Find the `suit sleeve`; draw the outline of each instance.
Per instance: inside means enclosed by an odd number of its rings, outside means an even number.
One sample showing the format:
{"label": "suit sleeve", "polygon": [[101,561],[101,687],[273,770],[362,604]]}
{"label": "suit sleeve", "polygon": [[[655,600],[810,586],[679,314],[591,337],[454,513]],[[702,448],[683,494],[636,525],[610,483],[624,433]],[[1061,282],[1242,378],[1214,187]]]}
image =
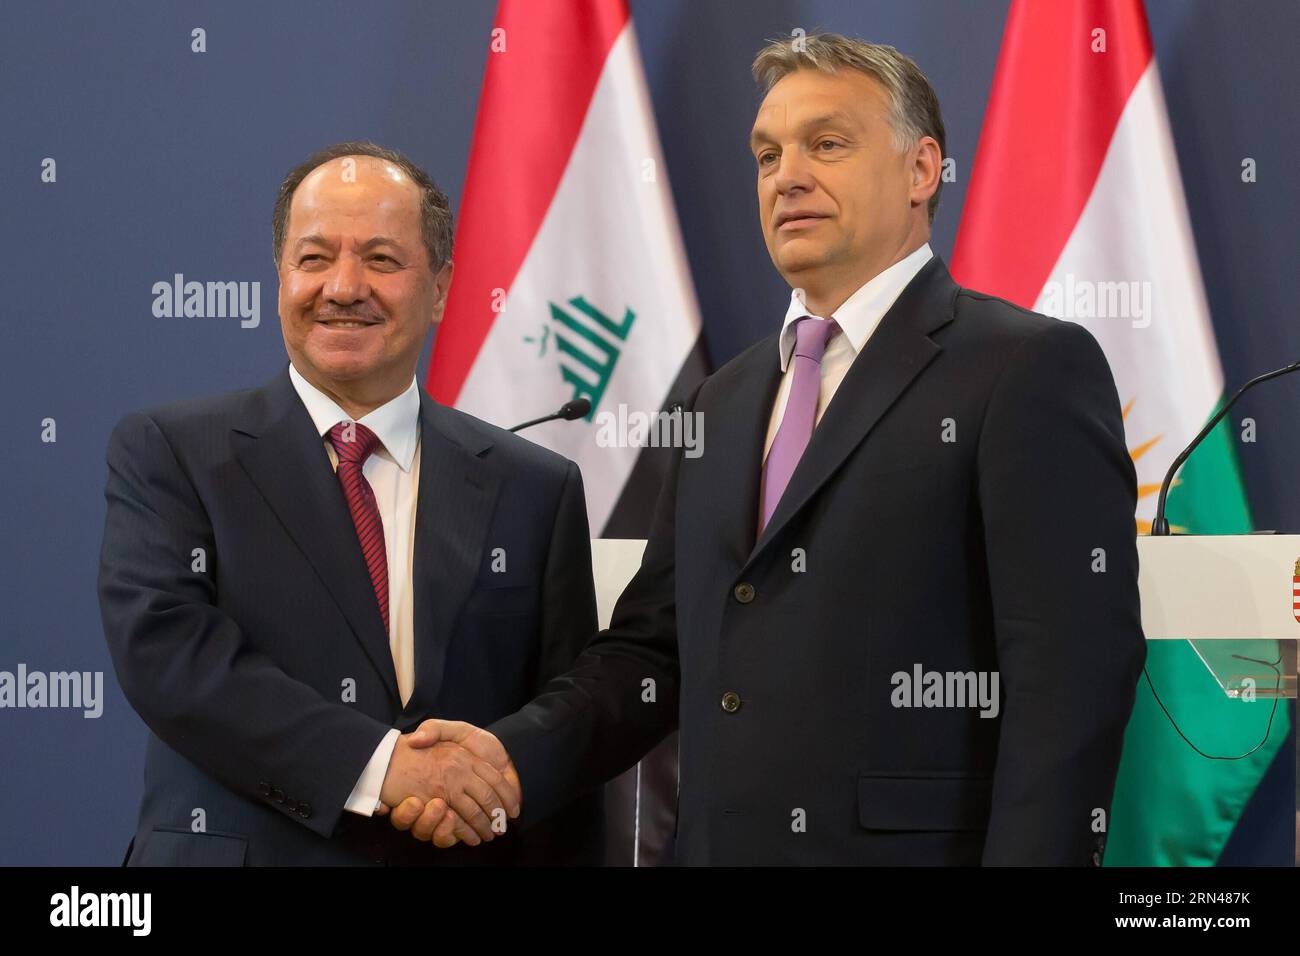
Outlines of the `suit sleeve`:
{"label": "suit sleeve", "polygon": [[983,858],[984,865],[1088,865],[1100,853],[1125,730],[1146,652],[1140,617],[1135,521],[1135,471],[1126,447],[1121,410],[1109,366],[1093,336],[1078,324],[1057,321],[1022,344],[993,390],[978,443],[978,481],[1003,704],[989,826]]}
{"label": "suit sleeve", "polygon": [[276,809],[323,836],[331,836],[354,784],[390,727],[340,703],[333,703],[280,669],[273,660],[249,644],[237,623],[215,606],[216,590],[210,574],[192,570],[195,549],[202,548],[211,562],[217,544],[208,515],[164,434],[152,417],[131,413],[114,428],[108,447],[107,509],[98,580],[101,615],[115,670],[126,698],[158,738],[233,791]]}
{"label": "suit sleeve", "polygon": [[[674,567],[677,478],[682,456],[678,450],[660,492],[642,565],[615,605],[610,628],[595,636],[566,672],[550,681],[530,704],[487,728],[503,742],[519,773],[523,796],[520,825],[526,827],[583,793],[627,770],[676,727],[678,715],[679,669],[677,646]],[[557,608],[557,624],[565,613]],[[584,606],[581,621],[588,620]]]}
{"label": "suit sleeve", "polygon": [[[597,631],[597,611],[592,569],[591,543],[582,478],[577,465],[569,461],[559,496],[548,544],[543,584],[539,662],[532,694],[541,693],[550,681],[568,671]],[[599,865],[603,856],[603,797],[598,789],[572,801],[544,819],[534,813],[520,822],[521,842],[516,864],[524,866]]]}
{"label": "suit sleeve", "polygon": [[597,631],[597,611],[593,579],[591,544],[582,476],[576,464],[569,461],[550,539],[545,576],[542,615],[542,644],[536,692],[541,692],[548,682],[569,670],[578,656]]}

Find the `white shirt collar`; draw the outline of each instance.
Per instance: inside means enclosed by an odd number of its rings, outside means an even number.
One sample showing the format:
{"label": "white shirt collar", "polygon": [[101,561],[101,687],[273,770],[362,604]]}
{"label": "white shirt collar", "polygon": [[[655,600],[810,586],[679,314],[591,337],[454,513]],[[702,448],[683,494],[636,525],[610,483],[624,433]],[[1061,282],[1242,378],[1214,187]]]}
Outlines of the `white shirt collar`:
{"label": "white shirt collar", "polygon": [[[843,337],[852,347],[855,355],[860,352],[877,325],[905,288],[932,256],[929,243],[925,244],[874,277],[852,294],[831,316],[840,327]],[[794,325],[799,319],[809,314],[803,300],[803,289],[794,289],[779,338],[780,364],[783,373],[787,370],[796,341]]]}
{"label": "white shirt collar", "polygon": [[[420,406],[418,385],[413,375],[410,386],[402,393],[364,416],[358,422],[373,431],[383,447],[403,472],[410,472],[419,435],[418,429]],[[289,373],[292,384],[303,402],[319,434],[324,437],[337,422],[353,420],[335,402],[305,379],[291,363]]]}

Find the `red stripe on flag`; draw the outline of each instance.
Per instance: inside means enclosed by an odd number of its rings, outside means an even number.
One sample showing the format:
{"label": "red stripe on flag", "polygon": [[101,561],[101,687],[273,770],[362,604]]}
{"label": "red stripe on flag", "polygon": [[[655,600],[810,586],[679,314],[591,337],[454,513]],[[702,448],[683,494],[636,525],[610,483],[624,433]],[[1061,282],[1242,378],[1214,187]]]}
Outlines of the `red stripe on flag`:
{"label": "red stripe on flag", "polygon": [[[1045,285],[1090,196],[1123,109],[1152,57],[1150,34],[1141,0],[1078,0],[1068,3],[1015,0],[1010,10],[952,260],[952,274],[962,284],[1031,308]],[[1105,29],[1106,53],[1092,52],[1095,29]]]}
{"label": "red stripe on flag", "polygon": [[433,398],[445,404],[454,404],[497,313],[492,311],[494,289],[509,290],[551,203],[576,142],[609,50],[628,22],[627,0],[500,0],[495,26],[505,31],[505,51],[488,53],[455,242],[453,279],[444,316],[437,333],[426,387]]}

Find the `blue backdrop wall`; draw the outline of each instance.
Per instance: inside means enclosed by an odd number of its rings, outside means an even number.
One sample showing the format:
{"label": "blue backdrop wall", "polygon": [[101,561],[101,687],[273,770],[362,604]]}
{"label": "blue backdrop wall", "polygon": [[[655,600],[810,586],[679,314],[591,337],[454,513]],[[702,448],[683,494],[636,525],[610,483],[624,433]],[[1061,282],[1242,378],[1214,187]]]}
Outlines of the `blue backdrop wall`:
{"label": "blue backdrop wall", "polygon": [[[103,671],[104,713],[93,721],[67,710],[0,710],[0,863],[117,864],[135,824],[145,730],[116,687],[100,627],[94,584],[103,513],[104,447],[110,427],[126,410],[161,401],[262,383],[284,363],[270,250],[270,210],[280,178],[300,158],[329,142],[365,137],[399,148],[426,166],[458,205],[495,4],[490,0],[114,3],[7,0],[0,12],[0,239],[5,475],[0,669]],[[958,181],[946,186],[932,245],[941,256],[950,255],[1000,42],[1007,0],[751,0],[632,0],[633,9],[671,182],[703,312],[707,353],[714,368],[780,323],[788,293],[767,258],[756,224],[752,164],[745,142],[757,100],[747,67],[761,41],[798,27],[830,29],[896,45],[919,61],[941,97]],[[1231,384],[1300,356],[1300,332],[1287,288],[1300,258],[1300,190],[1293,171],[1300,135],[1291,107],[1300,91],[1300,5],[1291,0],[1148,0],[1148,11],[1226,378]],[[1300,472],[1300,378],[1259,389],[1241,413],[1256,418],[1260,439],[1240,451],[1257,526],[1300,532],[1300,499],[1291,491]],[[261,282],[260,321],[154,318],[152,285],[177,273],[200,280]],[[1241,159],[1258,161],[1258,183],[1240,182]],[[206,29],[207,52],[191,53],[191,29]],[[57,161],[57,182],[41,182],[44,159]],[[44,419],[57,422],[57,442],[40,440]]]}

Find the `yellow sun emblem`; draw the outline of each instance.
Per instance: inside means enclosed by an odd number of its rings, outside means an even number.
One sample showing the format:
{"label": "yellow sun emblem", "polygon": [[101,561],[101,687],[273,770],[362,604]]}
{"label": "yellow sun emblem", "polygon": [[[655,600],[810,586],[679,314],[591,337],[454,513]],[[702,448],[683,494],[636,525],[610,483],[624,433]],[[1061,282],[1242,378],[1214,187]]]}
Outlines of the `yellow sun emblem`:
{"label": "yellow sun emblem", "polygon": [[[1158,435],[1128,451],[1134,464],[1161,439],[1162,435]],[[1158,494],[1162,482],[1139,484],[1137,488],[1137,497],[1139,501],[1146,497]],[[1137,534],[1151,534],[1152,521],[1148,520],[1137,518],[1136,523]],[[1122,417],[1126,420],[1136,398],[1129,401],[1122,411]],[[1170,524],[1170,533],[1188,531],[1185,527]],[[1171,490],[1182,482],[1176,477],[1171,484]]]}

